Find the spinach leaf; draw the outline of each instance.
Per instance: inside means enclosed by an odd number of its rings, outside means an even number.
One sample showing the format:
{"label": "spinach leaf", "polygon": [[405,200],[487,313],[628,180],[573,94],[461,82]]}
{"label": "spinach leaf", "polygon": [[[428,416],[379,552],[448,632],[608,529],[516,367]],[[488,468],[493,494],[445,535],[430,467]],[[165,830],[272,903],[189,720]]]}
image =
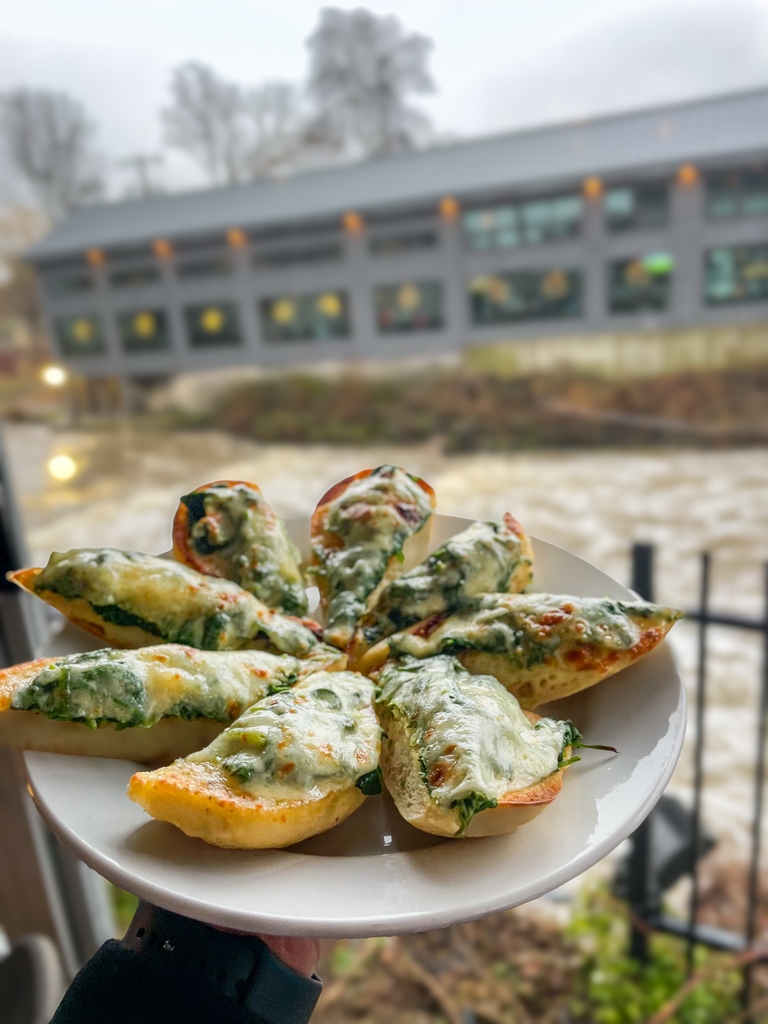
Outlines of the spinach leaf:
{"label": "spinach leaf", "polygon": [[246,783],[251,780],[256,773],[256,768],[253,762],[253,758],[246,754],[235,754],[225,758],[222,762],[222,767],[240,783]]}
{"label": "spinach leaf", "polygon": [[474,816],[484,810],[497,807],[497,799],[489,798],[483,794],[476,792],[472,792],[467,796],[452,802],[450,806],[457,808],[459,816],[459,830],[454,834],[458,837],[462,837]]}
{"label": "spinach leaf", "polygon": [[366,796],[377,795],[381,793],[383,789],[382,774],[379,766],[375,770],[365,774],[358,779],[355,784],[358,789]]}
{"label": "spinach leaf", "polygon": [[121,626],[135,626],[153,635],[166,639],[167,635],[158,624],[149,621],[115,604],[100,605],[90,604],[94,611],[107,622]]}
{"label": "spinach leaf", "polygon": [[564,760],[563,754],[564,750],[569,746],[574,749],[595,749],[619,753],[615,747],[597,744],[585,744],[581,733],[575,725],[570,720],[566,720],[563,743],[563,748],[559,756],[558,763],[558,769],[565,767],[582,759],[578,755]]}

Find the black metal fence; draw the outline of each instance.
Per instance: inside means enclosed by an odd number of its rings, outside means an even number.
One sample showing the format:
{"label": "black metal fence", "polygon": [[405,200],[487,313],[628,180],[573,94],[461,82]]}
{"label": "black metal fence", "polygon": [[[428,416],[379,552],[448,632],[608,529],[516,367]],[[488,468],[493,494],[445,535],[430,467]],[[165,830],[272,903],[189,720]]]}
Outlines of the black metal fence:
{"label": "black metal fence", "polygon": [[[706,553],[701,556],[699,607],[687,613],[687,619],[698,624],[696,691],[690,718],[694,731],[693,807],[683,826],[684,841],[679,851],[683,858],[678,871],[671,869],[671,876],[690,874],[691,890],[687,918],[682,920],[663,913],[661,898],[665,883],[655,848],[665,810],[662,802],[633,835],[626,891],[633,914],[631,954],[642,961],[648,958],[649,933],[654,930],[686,939],[689,975],[693,970],[695,949],[698,944],[730,952],[747,952],[755,947],[760,899],[761,838],[763,817],[766,744],[768,721],[768,565],[764,577],[765,597],[763,618],[753,619],[710,611],[711,557]],[[753,802],[748,876],[747,908],[743,931],[737,933],[703,925],[698,922],[700,900],[699,859],[712,843],[704,833],[702,818],[703,769],[706,746],[705,716],[708,675],[708,630],[712,625],[760,633],[763,641],[762,669],[757,706],[757,748],[754,761]],[[654,548],[647,544],[635,544],[632,553],[632,589],[648,600],[654,600]],[[741,999],[745,1012],[751,1002],[754,960],[744,966]]]}

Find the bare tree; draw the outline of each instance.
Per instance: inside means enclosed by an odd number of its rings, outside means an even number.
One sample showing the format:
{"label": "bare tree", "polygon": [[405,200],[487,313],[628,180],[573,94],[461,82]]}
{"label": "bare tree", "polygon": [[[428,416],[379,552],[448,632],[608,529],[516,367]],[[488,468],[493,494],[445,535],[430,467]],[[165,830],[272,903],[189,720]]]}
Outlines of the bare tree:
{"label": "bare tree", "polygon": [[237,183],[243,176],[247,141],[243,124],[244,98],[242,89],[236,84],[222,79],[210,68],[200,63],[189,62],[175,68],[171,86],[173,104],[162,112],[166,139],[169,144],[186,152],[201,164],[212,182]]}
{"label": "bare tree", "polygon": [[66,94],[21,88],[0,95],[0,120],[7,163],[38,201],[51,219],[58,220],[78,204],[98,198],[102,191],[102,184],[91,147],[93,129],[81,105]]}
{"label": "bare tree", "polygon": [[433,43],[422,34],[406,32],[394,16],[379,17],[362,8],[348,11],[326,7],[321,12],[318,26],[307,42],[310,54],[309,94],[314,102],[317,114],[314,131],[317,136],[326,138],[330,144],[354,150],[352,155],[376,156],[412,148],[428,140],[430,127],[425,115],[407,103],[411,95],[431,92],[435,87],[426,63]]}
{"label": "bare tree", "polygon": [[305,161],[310,144],[306,136],[306,119],[302,94],[298,87],[291,83],[272,80],[249,90],[245,98],[245,111],[248,121],[249,137],[246,164],[249,178],[254,179],[270,176],[294,169]]}

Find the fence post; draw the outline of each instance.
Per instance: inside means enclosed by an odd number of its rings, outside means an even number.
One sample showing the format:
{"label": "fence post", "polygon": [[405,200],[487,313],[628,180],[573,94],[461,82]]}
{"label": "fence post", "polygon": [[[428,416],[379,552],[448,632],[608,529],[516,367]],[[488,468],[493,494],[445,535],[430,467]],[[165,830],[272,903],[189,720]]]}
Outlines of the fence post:
{"label": "fence post", "polygon": [[[647,930],[638,926],[640,922],[646,922],[656,909],[656,895],[651,891],[650,866],[650,814],[632,835],[632,847],[629,859],[629,875],[628,900],[631,912],[630,956],[639,961],[647,962],[649,955]],[[653,546],[646,543],[635,543],[632,548],[631,587],[644,600],[653,600]]]}

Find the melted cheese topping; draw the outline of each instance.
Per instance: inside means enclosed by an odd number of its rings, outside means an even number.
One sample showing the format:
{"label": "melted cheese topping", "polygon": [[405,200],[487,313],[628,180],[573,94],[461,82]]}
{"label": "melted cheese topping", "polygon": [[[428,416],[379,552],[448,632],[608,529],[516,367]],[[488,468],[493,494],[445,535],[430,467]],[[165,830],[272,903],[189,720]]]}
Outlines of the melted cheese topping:
{"label": "melted cheese topping", "polygon": [[539,664],[564,651],[585,648],[595,651],[626,651],[638,644],[643,630],[659,622],[669,621],[669,610],[641,602],[631,604],[605,598],[581,598],[559,595],[537,594],[515,595],[485,594],[472,607],[447,619],[425,636],[403,633],[389,639],[392,652],[422,657],[452,650],[478,650],[507,655],[514,666],[523,669]]}
{"label": "melted cheese topping", "polygon": [[557,770],[567,735],[568,724],[544,717],[534,724],[528,720],[516,699],[492,676],[471,676],[454,658],[439,656],[420,661],[411,659],[386,665],[380,676],[381,691],[378,700],[399,713],[396,717],[411,734],[411,742],[419,751],[423,779],[433,799],[446,810],[468,799],[492,806],[507,794],[533,785]]}
{"label": "melted cheese topping", "polygon": [[484,593],[508,590],[511,577],[531,561],[522,551],[521,538],[501,525],[491,522],[477,522],[451,538],[420,565],[387,584],[380,594],[369,623],[364,628],[366,643],[372,644],[396,631],[435,614],[458,609],[468,600]]}
{"label": "melted cheese topping", "polygon": [[328,585],[330,601],[327,613],[327,636],[334,642],[341,637],[346,643],[350,640],[356,621],[366,611],[366,600],[382,580],[393,557],[401,554],[406,540],[422,528],[432,513],[430,496],[418,482],[401,468],[383,465],[368,476],[352,481],[338,497],[330,503],[327,516],[327,530],[339,537],[342,547],[315,549]]}
{"label": "melted cheese topping", "polygon": [[240,787],[251,794],[271,800],[309,800],[334,790],[351,787],[361,778],[377,769],[381,731],[373,707],[374,686],[365,676],[349,672],[315,672],[292,689],[259,701],[203,750],[185,759],[197,763],[209,762],[221,766]]}
{"label": "melted cheese topping", "polygon": [[38,711],[55,720],[80,721],[94,727],[106,723],[122,726],[149,726],[163,717],[206,718],[229,723],[242,711],[274,689],[293,686],[308,670],[305,663],[286,655],[278,656],[258,651],[202,652],[189,647],[168,644],[128,651],[108,649],[69,656],[52,662],[15,695],[11,705],[15,709]]}
{"label": "melted cheese topping", "polygon": [[54,552],[34,583],[35,592],[41,595],[47,590],[67,598],[87,601],[100,617],[114,626],[137,626],[165,641],[186,644],[204,650],[226,650],[238,648],[255,639],[265,638],[280,652],[302,657],[319,643],[313,633],[300,623],[269,609],[251,594],[229,580],[204,575],[180,563],[141,553],[104,548],[100,549],[75,549],[64,553]]}
{"label": "melted cheese topping", "polygon": [[284,521],[275,514],[260,492],[244,484],[231,487],[221,484],[181,497],[189,512],[189,543],[194,550],[217,568],[223,576],[234,581],[271,607],[302,616],[307,610],[307,597],[300,569],[300,552],[289,536]]}

